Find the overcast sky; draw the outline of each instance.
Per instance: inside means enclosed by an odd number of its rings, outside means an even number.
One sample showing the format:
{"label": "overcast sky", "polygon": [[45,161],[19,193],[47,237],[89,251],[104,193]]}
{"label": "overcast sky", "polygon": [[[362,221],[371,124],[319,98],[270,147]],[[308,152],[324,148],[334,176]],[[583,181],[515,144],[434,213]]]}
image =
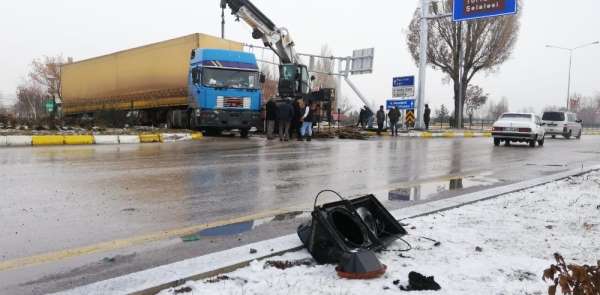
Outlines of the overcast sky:
{"label": "overcast sky", "polygon": [[[169,1],[147,0],[85,0],[1,0],[0,5],[0,91],[6,98],[14,97],[15,87],[25,77],[32,59],[46,55],[62,54],[78,60],[197,32],[220,35],[220,17],[219,0],[183,0]],[[417,74],[417,70],[405,44],[406,30],[419,1],[415,0],[343,0],[284,0],[254,0],[255,4],[279,26],[287,27],[295,39],[298,52],[319,53],[321,46],[327,43],[333,50],[334,55],[350,55],[354,48],[376,47],[375,70],[373,74],[352,78],[368,98],[382,103],[391,96],[391,83],[394,76]],[[544,48],[546,44],[573,47],[600,39],[600,0],[524,0],[522,23],[519,40],[512,57],[497,73],[480,75],[474,82],[491,94],[492,99],[509,98],[511,111],[533,106],[539,112],[546,105],[565,105],[567,89],[568,52]],[[600,45],[576,51],[573,66],[573,91],[586,95],[592,95],[600,91]],[[443,74],[428,68],[427,102],[437,109],[440,104],[453,105],[450,85],[443,83]],[[235,23],[229,15],[227,27],[227,38],[249,43],[260,44],[250,38],[250,31],[244,22]],[[346,89],[345,92],[357,106],[361,102]]]}

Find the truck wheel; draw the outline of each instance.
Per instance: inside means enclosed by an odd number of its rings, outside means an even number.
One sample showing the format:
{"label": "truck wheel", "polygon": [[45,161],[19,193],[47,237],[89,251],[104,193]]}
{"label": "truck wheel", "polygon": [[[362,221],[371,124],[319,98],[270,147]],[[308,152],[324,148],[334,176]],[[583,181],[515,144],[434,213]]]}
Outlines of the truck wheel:
{"label": "truck wheel", "polygon": [[505,146],[510,146],[511,144],[510,140],[505,140]]}
{"label": "truck wheel", "polygon": [[538,140],[538,145],[541,147],[545,146],[544,145],[545,137],[544,137],[540,140]]}
{"label": "truck wheel", "polygon": [[249,133],[249,129],[240,129],[240,136],[243,138],[248,138]]}
{"label": "truck wheel", "polygon": [[576,137],[576,139],[581,139],[582,133],[581,129]]}
{"label": "truck wheel", "polygon": [[556,139],[556,135],[552,135],[551,137],[552,139]]}
{"label": "truck wheel", "polygon": [[571,131],[570,129],[568,133],[563,135],[565,139],[570,139],[572,135],[572,129]]}
{"label": "truck wheel", "polygon": [[531,140],[529,143],[529,145],[531,148],[535,148],[536,144],[536,141],[535,140]]}
{"label": "truck wheel", "polygon": [[497,138],[494,138],[494,146],[500,146],[501,140]]}

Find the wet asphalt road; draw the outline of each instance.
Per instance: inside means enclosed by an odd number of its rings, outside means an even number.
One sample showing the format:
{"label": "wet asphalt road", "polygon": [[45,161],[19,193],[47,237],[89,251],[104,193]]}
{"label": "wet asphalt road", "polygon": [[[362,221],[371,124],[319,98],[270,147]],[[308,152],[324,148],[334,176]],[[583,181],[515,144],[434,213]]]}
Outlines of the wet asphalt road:
{"label": "wet asphalt road", "polygon": [[[493,147],[490,138],[456,139],[431,139],[387,138],[362,141],[326,140],[322,141],[281,143],[277,141],[268,142],[258,137],[247,140],[223,137],[194,142],[124,146],[105,146],[10,148],[0,148],[0,294],[41,293],[58,290],[259,240],[293,232],[300,219],[285,220],[278,223],[268,223],[249,233],[213,238],[192,243],[183,243],[177,238],[165,238],[121,248],[108,246],[105,251],[91,255],[80,255],[66,250],[201,224],[258,214],[267,216],[274,210],[310,210],[315,193],[329,187],[347,196],[373,193],[391,209],[427,200],[519,181],[543,175],[600,163],[600,137],[585,137],[580,140],[546,140],[546,147],[533,149],[525,146]],[[37,255],[50,259],[48,263],[36,258],[30,266],[21,265],[18,259]],[[397,194],[388,194],[397,190],[410,194],[411,202],[398,200]],[[2,270],[2,263],[15,262],[9,266]]]}

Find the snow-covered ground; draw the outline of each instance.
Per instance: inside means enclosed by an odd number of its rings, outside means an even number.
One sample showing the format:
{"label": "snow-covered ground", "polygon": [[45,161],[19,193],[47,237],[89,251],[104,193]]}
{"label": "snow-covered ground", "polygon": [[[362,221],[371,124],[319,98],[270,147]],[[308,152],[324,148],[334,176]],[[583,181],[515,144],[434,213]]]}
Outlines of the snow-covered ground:
{"label": "snow-covered ground", "polygon": [[[572,178],[436,214],[401,221],[410,224],[406,227],[410,235],[405,238],[413,246],[413,250],[401,254],[409,257],[402,257],[396,252],[383,252],[378,255],[381,261],[389,267],[387,273],[379,279],[364,281],[353,281],[338,278],[333,265],[299,266],[283,270],[265,266],[265,261],[255,261],[249,266],[227,274],[228,279],[210,279],[188,283],[173,289],[164,290],[161,294],[383,294],[396,294],[402,291],[392,282],[399,279],[401,284],[407,284],[409,271],[416,271],[428,276],[433,276],[442,287],[442,291],[412,292],[408,294],[547,294],[547,284],[541,279],[543,270],[553,263],[553,253],[560,252],[568,262],[592,264],[600,259],[600,171]],[[267,260],[295,260],[311,257],[306,250],[271,258]],[[419,236],[428,237],[442,242],[439,248]],[[406,246],[401,242],[397,242],[388,249],[400,249]]]}

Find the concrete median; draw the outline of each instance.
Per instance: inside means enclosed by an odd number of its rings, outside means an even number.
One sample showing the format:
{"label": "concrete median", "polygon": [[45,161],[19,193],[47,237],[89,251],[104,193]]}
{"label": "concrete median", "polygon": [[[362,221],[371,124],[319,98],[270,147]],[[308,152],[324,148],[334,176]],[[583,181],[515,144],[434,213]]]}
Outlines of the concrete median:
{"label": "concrete median", "polygon": [[140,142],[140,137],[137,135],[121,135],[117,138],[119,138],[119,143],[122,144],[139,144]]}
{"label": "concrete median", "polygon": [[93,136],[94,140],[94,143],[98,145],[115,145],[119,144],[119,136],[115,135],[95,135]]}
{"label": "concrete median", "polygon": [[6,137],[7,141],[7,146],[31,146],[32,144],[32,136],[8,136]]}
{"label": "concrete median", "polygon": [[60,135],[35,135],[33,136],[32,137],[32,145],[35,146],[60,145],[64,145],[64,136]]}
{"label": "concrete median", "polygon": [[5,136],[0,136],[0,146],[6,146],[7,144],[7,137]]}
{"label": "concrete median", "polygon": [[160,134],[140,134],[139,137],[140,142],[143,143],[159,143],[161,142],[161,138]]}
{"label": "concrete median", "polygon": [[94,144],[94,137],[91,135],[68,135],[64,136],[64,144],[67,145],[89,145]]}

